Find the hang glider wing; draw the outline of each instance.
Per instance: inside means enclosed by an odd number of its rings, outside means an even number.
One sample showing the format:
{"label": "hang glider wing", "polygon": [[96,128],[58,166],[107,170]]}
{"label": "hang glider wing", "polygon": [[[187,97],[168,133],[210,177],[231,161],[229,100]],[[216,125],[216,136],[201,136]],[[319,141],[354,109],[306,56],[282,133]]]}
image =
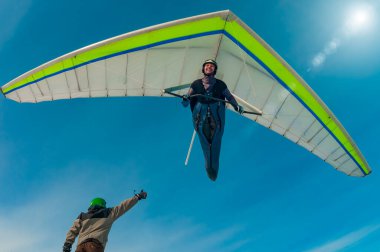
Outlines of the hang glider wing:
{"label": "hang glider wing", "polygon": [[67,54],[32,70],[15,79],[2,87],[2,92],[7,98],[20,102],[36,102],[75,98],[135,96],[166,96],[162,90],[169,89],[181,95],[187,91],[187,85],[201,76],[200,66],[205,59],[214,58],[218,63],[218,78],[223,79],[233,93],[246,108],[256,108],[263,113],[261,116],[245,114],[246,117],[278,133],[313,153],[343,173],[353,176],[366,176],[372,171],[363,156],[347,132],[323,102],[305,82],[283,59],[252,30],[230,11],[221,11],[166,23],[132,32],[97,43]]}

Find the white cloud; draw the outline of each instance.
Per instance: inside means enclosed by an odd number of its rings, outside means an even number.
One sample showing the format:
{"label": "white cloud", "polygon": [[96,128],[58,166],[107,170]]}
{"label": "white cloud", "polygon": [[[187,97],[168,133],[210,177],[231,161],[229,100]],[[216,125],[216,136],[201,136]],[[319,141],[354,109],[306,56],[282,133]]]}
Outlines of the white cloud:
{"label": "white cloud", "polygon": [[[35,192],[33,198],[25,198],[16,206],[3,206],[0,210],[0,236],[1,252],[37,251],[42,252],[61,251],[65,238],[66,233],[79,212],[86,210],[87,204],[95,192],[102,190],[110,206],[122,200],[120,195],[131,195],[133,186],[142,184],[138,169],[128,169],[116,167],[107,167],[107,174],[104,174],[104,166],[84,162],[61,169],[52,166],[52,174],[47,174],[48,182],[41,184]],[[241,239],[239,234],[245,230],[238,226],[220,228],[215,230],[186,217],[180,216],[173,216],[173,212],[169,210],[167,215],[159,217],[154,217],[154,206],[150,204],[149,197],[146,201],[142,202],[115,223],[110,235],[110,241],[106,248],[110,251],[119,252],[128,250],[137,252],[154,251],[234,251],[249,242],[246,237]],[[94,176],[100,178],[99,173],[103,173],[103,178],[93,180]]]}
{"label": "white cloud", "polygon": [[[0,242],[2,250],[6,252],[9,251],[15,252],[28,250],[45,252],[52,251],[56,251],[63,245],[64,236],[60,237],[57,234],[56,226],[58,225],[63,214],[63,208],[51,207],[57,205],[55,196],[59,198],[64,202],[66,199],[63,194],[58,192],[52,188],[47,188],[47,194],[41,196],[33,199],[24,199],[23,205],[15,207],[7,207],[7,209],[2,209],[1,213],[0,222],[2,228],[0,232]],[[61,241],[58,246],[54,246],[58,239]]]}
{"label": "white cloud", "polygon": [[[171,216],[167,216],[157,219],[149,219],[139,218],[136,220],[127,219],[125,225],[122,223],[115,224],[117,225],[111,233],[110,244],[106,246],[110,251],[119,252],[126,251],[126,244],[128,244],[127,250],[138,252],[159,251],[180,251],[184,252],[191,251],[235,251],[245,245],[249,240],[239,239],[241,228],[236,226],[223,228],[216,231],[210,231],[206,226],[196,223],[189,219]],[[127,226],[127,221],[129,225]]]}
{"label": "white cloud", "polygon": [[[94,176],[101,178],[96,173],[104,171],[104,167],[100,167],[90,163],[83,162],[61,169],[53,166],[51,174],[46,174],[46,178],[45,183],[38,185],[37,189],[30,189],[34,192],[27,195],[35,195],[31,198],[25,198],[18,200],[19,204],[15,206],[4,205],[0,210],[0,236],[1,252],[37,251],[42,252],[61,251],[65,238],[66,233],[74,220],[80,211],[84,211],[83,205],[87,206],[87,202],[91,199],[93,193],[102,189],[104,185],[112,191],[112,181],[105,181],[101,179],[93,180]],[[115,177],[120,176],[116,170]],[[134,180],[137,176],[131,176]],[[105,190],[105,194],[111,193]],[[127,183],[131,181],[123,180]]]}
{"label": "white cloud", "polygon": [[0,236],[1,236],[0,240],[2,249],[2,251],[23,251],[28,250],[33,247],[41,241],[42,237],[34,233],[32,229],[21,225],[17,222],[13,222],[13,217],[5,219],[1,218],[0,220],[0,224],[2,228],[0,231]]}
{"label": "white cloud", "polygon": [[354,231],[336,239],[337,240],[330,241],[322,245],[309,250],[306,252],[333,252],[341,250],[346,248],[363,239],[380,228],[380,223],[379,225],[369,226],[367,226],[358,230]]}

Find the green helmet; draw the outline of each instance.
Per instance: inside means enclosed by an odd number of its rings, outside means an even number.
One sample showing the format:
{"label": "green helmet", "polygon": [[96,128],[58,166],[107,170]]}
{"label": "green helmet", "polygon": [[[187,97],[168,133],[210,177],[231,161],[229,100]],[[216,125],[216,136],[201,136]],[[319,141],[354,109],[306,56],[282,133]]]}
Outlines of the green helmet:
{"label": "green helmet", "polygon": [[92,208],[97,206],[98,207],[105,208],[106,206],[106,201],[102,198],[94,198],[90,203],[89,209],[90,208]]}

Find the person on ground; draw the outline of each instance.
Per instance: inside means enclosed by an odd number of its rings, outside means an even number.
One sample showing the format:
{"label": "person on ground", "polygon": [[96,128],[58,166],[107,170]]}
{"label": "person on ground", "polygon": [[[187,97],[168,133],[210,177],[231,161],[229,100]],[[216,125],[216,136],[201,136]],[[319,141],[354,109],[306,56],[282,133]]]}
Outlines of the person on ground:
{"label": "person on ground", "polygon": [[91,201],[87,213],[82,212],[77,218],[68,232],[66,238],[63,248],[63,252],[70,252],[76,237],[78,237],[78,244],[75,252],[104,252],[104,250],[108,240],[108,235],[115,220],[116,220],[140,201],[147,198],[147,193],[141,190],[141,192],[136,194],[132,197],[123,201],[117,206],[109,208],[106,207],[106,201],[102,198],[95,198]]}

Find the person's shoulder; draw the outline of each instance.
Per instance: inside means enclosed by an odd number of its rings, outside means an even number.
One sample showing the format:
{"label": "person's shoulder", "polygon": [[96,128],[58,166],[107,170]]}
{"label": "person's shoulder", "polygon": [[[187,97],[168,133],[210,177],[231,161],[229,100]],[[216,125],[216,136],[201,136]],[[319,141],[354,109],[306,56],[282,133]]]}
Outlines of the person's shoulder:
{"label": "person's shoulder", "polygon": [[195,84],[197,84],[202,83],[202,79],[197,79],[193,81],[192,85]]}
{"label": "person's shoulder", "polygon": [[105,217],[108,217],[111,213],[115,207],[108,207],[110,208],[105,208],[104,213]]}
{"label": "person's shoulder", "polygon": [[216,78],[216,82],[219,83],[219,84],[224,86],[227,87],[226,83],[222,80]]}
{"label": "person's shoulder", "polygon": [[83,220],[85,215],[86,215],[86,213],[82,212],[78,215],[77,219],[82,220]]}
{"label": "person's shoulder", "polygon": [[195,79],[191,85],[191,89],[192,87],[193,89],[200,86],[201,84],[202,86],[202,79],[196,79],[196,81]]}

